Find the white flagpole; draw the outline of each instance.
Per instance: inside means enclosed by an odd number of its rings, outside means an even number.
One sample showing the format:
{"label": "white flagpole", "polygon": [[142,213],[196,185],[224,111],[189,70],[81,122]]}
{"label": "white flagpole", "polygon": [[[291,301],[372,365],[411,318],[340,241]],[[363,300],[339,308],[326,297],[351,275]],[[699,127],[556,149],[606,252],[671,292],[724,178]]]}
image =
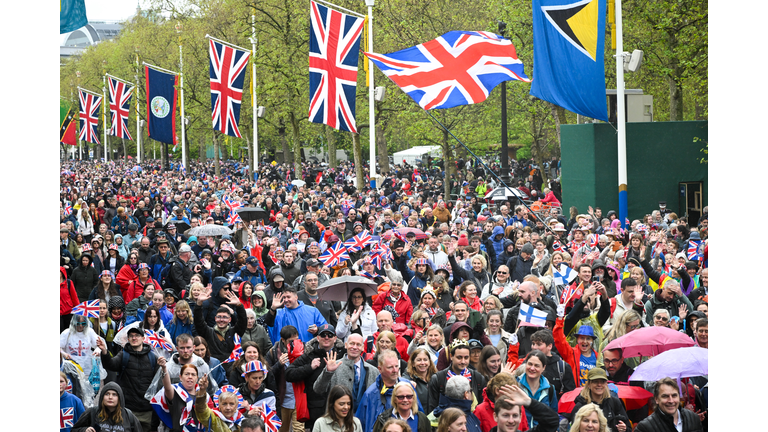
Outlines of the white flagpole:
{"label": "white flagpole", "polygon": [[[180,64],[179,62],[180,70],[179,74],[180,82],[181,112],[181,135],[182,157],[182,170],[185,170],[187,165],[187,160],[185,142],[185,128],[186,124],[185,113],[184,97],[183,76],[183,62],[182,49],[181,36],[179,33],[179,44]],[[178,31],[180,34],[180,27]]]}
{"label": "white flagpole", "polygon": [[139,100],[139,92],[138,88],[139,82],[138,77],[139,69],[138,54],[136,54],[136,73],[135,77],[136,87],[136,92],[135,90],[136,98],[135,104],[136,112],[136,132],[137,140],[136,138],[137,146],[137,163],[141,164],[142,160],[142,153],[141,131],[140,127],[141,119],[140,121]]}
{"label": "white flagpole", "polygon": [[103,131],[104,147],[104,161],[106,162],[108,161],[107,146],[107,129],[106,110],[108,101],[106,91],[106,71],[103,77],[103,86],[102,90],[103,94],[102,105],[102,114],[104,133]]}
{"label": "white flagpole", "polygon": [[252,95],[253,115],[254,155],[252,165],[252,177],[258,171],[259,157],[258,134],[258,107],[256,95],[256,44],[257,42],[255,28],[255,8],[252,8],[252,35],[251,39],[252,47]]}
{"label": "white flagpole", "polygon": [[[369,144],[369,163],[370,167],[369,174],[371,183],[375,185],[376,167],[376,148],[375,144],[376,134],[375,117],[374,84],[374,66],[372,60],[368,59],[369,79],[369,121],[370,125],[369,134],[370,139]],[[368,10],[368,48],[369,52],[373,52],[373,34],[372,25],[373,23],[372,10],[375,0],[365,0]]]}
{"label": "white flagpole", "polygon": [[624,55],[623,51],[622,20],[621,0],[615,0],[616,49],[617,96],[618,169],[619,211],[619,218],[622,227],[627,228],[625,221],[628,214],[627,183],[626,138],[626,125],[624,77]]}

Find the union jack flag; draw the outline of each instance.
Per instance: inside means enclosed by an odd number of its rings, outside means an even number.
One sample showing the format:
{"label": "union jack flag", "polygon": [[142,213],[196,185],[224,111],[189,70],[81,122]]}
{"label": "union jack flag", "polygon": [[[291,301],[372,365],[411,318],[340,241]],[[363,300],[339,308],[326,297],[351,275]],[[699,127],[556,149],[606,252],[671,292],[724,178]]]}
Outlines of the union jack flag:
{"label": "union jack flag", "polygon": [[234,348],[232,352],[228,358],[221,363],[232,362],[238,360],[242,356],[243,352],[241,345],[241,339],[239,335],[235,333],[234,338]]}
{"label": "union jack flag", "polygon": [[60,429],[73,427],[74,423],[74,407],[64,408],[60,409]]}
{"label": "union jack flag", "polygon": [[111,127],[108,134],[114,136],[131,140],[133,139],[128,131],[127,123],[130,112],[130,101],[134,87],[129,88],[127,84],[113,78],[109,78],[109,105],[111,117]]}
{"label": "union jack flag", "polygon": [[567,250],[558,240],[554,241],[552,245],[553,249],[553,251],[558,252],[567,252]]}
{"label": "union jack flag", "polygon": [[588,238],[588,244],[590,248],[594,248],[598,246],[599,239],[599,235],[595,234],[590,234]]}
{"label": "union jack flag", "polygon": [[156,348],[160,347],[168,351],[173,351],[173,346],[169,343],[164,340],[161,336],[152,330],[145,330],[145,339],[152,347]]}
{"label": "union jack flag", "polygon": [[333,246],[326,249],[324,253],[319,256],[320,261],[322,261],[325,265],[329,267],[333,267],[338,265],[350,259],[347,249],[341,241],[339,241]]}
{"label": "union jack flag", "polygon": [[238,126],[242,96],[242,92],[246,69],[250,55],[247,51],[239,50],[209,39],[210,67],[210,78],[213,128],[224,134],[240,138],[242,137]]}
{"label": "union jack flag", "polygon": [[361,250],[373,242],[371,235],[366,231],[364,231],[344,242],[344,244],[349,252],[356,252]]}
{"label": "union jack flag", "polygon": [[80,122],[80,132],[78,137],[79,139],[93,143],[100,144],[97,136],[98,122],[98,112],[103,98],[80,90],[79,91],[79,104],[80,110],[79,114]]}
{"label": "union jack flag", "polygon": [[277,432],[282,425],[281,421],[274,410],[271,409],[267,403],[263,402],[262,407],[261,417],[264,422],[265,428],[265,432]]}
{"label": "union jack flag", "polygon": [[342,13],[311,1],[310,6],[310,15],[311,19],[309,57],[310,93],[309,120],[316,123],[323,123],[339,130],[357,132],[355,120],[355,101],[360,40],[364,19]]}
{"label": "union jack flag", "polygon": [[531,81],[524,73],[524,66],[517,56],[515,48],[510,41],[490,32],[474,31],[451,31],[433,40],[386,55],[365,52],[365,55],[375,63],[377,67],[424,109],[445,108],[482,102],[499,83],[510,80]]}
{"label": "union jack flag", "polygon": [[67,202],[65,206],[64,207],[64,215],[67,216],[71,215],[73,211],[73,208],[70,202]]}
{"label": "union jack flag", "polygon": [[692,261],[697,261],[703,256],[699,252],[701,241],[689,240],[688,244],[687,253],[687,258]]}
{"label": "union jack flag", "polygon": [[85,316],[91,318],[99,318],[99,302],[101,302],[97,299],[90,301],[86,301],[79,304],[72,309],[72,314],[77,315]]}
{"label": "union jack flag", "polygon": [[571,298],[576,293],[577,289],[577,287],[573,285],[569,285],[564,288],[562,295],[561,294],[560,304],[567,304],[568,302]]}
{"label": "union jack flag", "polygon": [[238,222],[242,222],[242,220],[238,213],[234,211],[232,211],[228,219],[228,224],[231,225],[236,225]]}
{"label": "union jack flag", "polygon": [[233,201],[227,196],[226,196],[222,198],[222,202],[226,205],[228,209],[228,214],[230,218],[234,212],[235,215],[236,214],[235,210],[244,207],[243,203]]}

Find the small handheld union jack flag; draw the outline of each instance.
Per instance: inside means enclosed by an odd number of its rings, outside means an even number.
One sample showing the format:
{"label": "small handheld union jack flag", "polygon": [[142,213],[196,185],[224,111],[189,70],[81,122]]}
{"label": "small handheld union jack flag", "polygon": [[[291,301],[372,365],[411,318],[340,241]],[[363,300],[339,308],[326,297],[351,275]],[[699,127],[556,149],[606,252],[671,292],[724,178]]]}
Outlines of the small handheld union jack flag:
{"label": "small handheld union jack flag", "polygon": [[145,330],[145,339],[152,347],[156,348],[160,347],[168,351],[173,351],[173,346],[167,342],[158,334],[152,330]]}
{"label": "small handheld union jack flag", "polygon": [[367,246],[367,245],[372,243],[372,238],[368,231],[362,231],[362,232],[343,243],[349,252],[356,252],[361,250]]}
{"label": "small handheld union jack flag", "polygon": [[265,428],[265,432],[277,432],[282,425],[282,423],[280,419],[277,415],[275,411],[271,409],[267,403],[262,402],[262,408],[261,417],[264,422]]}
{"label": "small handheld union jack flag", "polygon": [[74,424],[74,407],[64,408],[60,409],[60,429],[71,428]]}
{"label": "small handheld union jack flag", "polygon": [[227,196],[226,196],[222,198],[222,202],[226,205],[228,209],[228,214],[230,218],[232,214],[236,214],[235,210],[243,207],[243,204],[239,202],[236,202],[232,200]]}
{"label": "small handheld union jack flag", "polygon": [[71,215],[73,211],[73,208],[70,202],[67,202],[65,206],[64,207],[64,215],[67,216]]}
{"label": "small handheld union jack flag", "polygon": [[72,309],[72,314],[77,315],[85,316],[91,318],[99,318],[99,304],[100,300],[96,299],[91,301],[86,301],[79,304]]}
{"label": "small handheld union jack flag", "polygon": [[239,335],[235,334],[234,337],[234,348],[232,352],[228,358],[222,362],[222,364],[232,362],[238,360],[242,356],[243,352],[241,345],[241,339]]}
{"label": "small handheld union jack flag", "polygon": [[334,246],[328,248],[324,253],[319,256],[320,261],[322,261],[325,265],[329,267],[333,267],[338,265],[350,259],[347,249],[342,242],[338,241]]}
{"label": "small handheld union jack flag", "polygon": [[688,244],[687,253],[687,258],[692,261],[697,261],[703,256],[699,252],[701,241],[689,240]]}
{"label": "small handheld union jack flag", "polygon": [[567,252],[567,249],[558,241],[554,241],[552,245],[553,249],[553,251],[558,252]]}

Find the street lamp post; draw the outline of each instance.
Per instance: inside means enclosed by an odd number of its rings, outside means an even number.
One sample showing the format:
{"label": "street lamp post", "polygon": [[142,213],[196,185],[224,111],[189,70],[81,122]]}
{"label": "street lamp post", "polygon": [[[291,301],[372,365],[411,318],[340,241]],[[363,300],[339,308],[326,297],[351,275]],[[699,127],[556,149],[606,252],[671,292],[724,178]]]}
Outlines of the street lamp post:
{"label": "street lamp post", "polygon": [[[500,178],[505,183],[510,184],[509,168],[507,122],[506,81],[502,81],[501,84],[501,149],[500,147],[501,173]],[[501,36],[505,38],[505,33],[507,24],[502,21],[498,21],[498,29]]]}

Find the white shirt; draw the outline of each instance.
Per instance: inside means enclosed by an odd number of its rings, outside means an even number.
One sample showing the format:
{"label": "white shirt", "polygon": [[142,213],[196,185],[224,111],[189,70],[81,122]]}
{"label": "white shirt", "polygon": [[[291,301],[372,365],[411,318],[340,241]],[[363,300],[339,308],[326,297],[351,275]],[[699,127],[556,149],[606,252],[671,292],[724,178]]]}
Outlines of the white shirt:
{"label": "white shirt", "polygon": [[677,421],[675,426],[677,431],[680,432],[684,431],[683,430],[683,427],[682,416],[679,409],[677,411]]}

